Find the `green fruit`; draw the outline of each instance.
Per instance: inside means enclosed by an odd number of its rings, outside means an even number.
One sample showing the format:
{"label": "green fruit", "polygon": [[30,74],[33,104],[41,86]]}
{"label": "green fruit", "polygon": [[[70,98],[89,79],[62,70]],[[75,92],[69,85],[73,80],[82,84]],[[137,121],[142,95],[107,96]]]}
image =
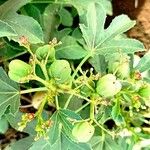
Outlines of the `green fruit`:
{"label": "green fruit", "polygon": [[27,81],[29,80],[24,78],[31,74],[32,70],[32,67],[28,64],[20,60],[16,59],[14,60],[12,60],[9,64],[9,70],[8,74],[10,78],[11,79],[17,82],[22,83],[29,82]]}
{"label": "green fruit", "polygon": [[146,84],[148,85],[144,85],[146,86],[142,88],[139,90],[139,95],[147,99],[150,99],[150,84]]}
{"label": "green fruit", "polygon": [[99,95],[103,97],[111,97],[115,95],[121,90],[122,86],[120,82],[121,81],[116,80],[116,76],[115,76],[112,74],[108,74],[102,77],[98,80],[96,90]]}
{"label": "green fruit", "polygon": [[69,62],[65,60],[55,60],[51,65],[48,71],[49,71],[49,75],[53,78],[55,79],[56,83],[60,83],[62,84],[70,80],[71,74],[71,70]]}
{"label": "green fruit", "polygon": [[48,57],[48,61],[51,62],[53,62],[55,59],[55,51],[54,47],[52,47],[49,45],[45,45],[40,47],[36,50],[36,53],[35,53],[38,59],[41,60],[45,60],[47,56],[48,54],[49,56]]}
{"label": "green fruit", "polygon": [[129,57],[125,54],[121,54],[123,55],[118,54],[117,56],[117,53],[114,59],[109,61],[108,66],[109,72],[112,73],[116,72],[116,76],[122,79],[127,78],[128,78],[130,74],[130,70]]}
{"label": "green fruit", "polygon": [[76,123],[74,127],[73,126],[72,134],[76,141],[77,140],[78,142],[82,142],[85,143],[89,141],[92,137],[94,133],[95,129],[94,126],[93,126],[88,122],[79,122],[81,123]]}

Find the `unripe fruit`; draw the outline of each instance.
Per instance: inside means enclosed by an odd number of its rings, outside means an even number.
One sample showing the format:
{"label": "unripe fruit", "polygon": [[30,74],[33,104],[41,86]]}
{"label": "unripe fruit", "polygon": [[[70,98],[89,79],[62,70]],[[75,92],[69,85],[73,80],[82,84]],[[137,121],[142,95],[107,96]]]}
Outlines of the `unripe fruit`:
{"label": "unripe fruit", "polygon": [[71,76],[71,70],[69,62],[65,60],[55,60],[51,65],[48,71],[49,71],[49,75],[53,78],[55,79],[56,83],[60,83],[62,84],[68,81],[69,81],[69,80]]}
{"label": "unripe fruit", "polygon": [[139,90],[139,95],[149,100],[150,100],[150,84],[146,85],[144,86],[146,87],[144,87]]}
{"label": "unripe fruit", "polygon": [[108,74],[102,77],[98,80],[96,90],[99,95],[103,97],[111,97],[115,95],[121,90],[122,86],[120,82],[121,81],[116,80],[116,76],[115,76],[112,74]]}
{"label": "unripe fruit", "polygon": [[20,60],[16,59],[14,60],[12,60],[9,64],[9,70],[8,74],[10,78],[11,79],[17,82],[22,83],[29,82],[27,81],[29,80],[24,78],[31,74],[32,70],[32,67],[28,64]]}
{"label": "unripe fruit", "polygon": [[130,73],[130,69],[129,58],[126,54],[121,54],[123,55],[118,54],[117,56],[117,53],[114,59],[114,60],[109,61],[108,68],[110,73],[112,73],[116,72],[116,76],[122,79],[129,77]]}
{"label": "unripe fruit", "polygon": [[72,131],[72,134],[76,141],[77,140],[78,142],[82,142],[85,143],[89,141],[92,137],[94,133],[95,129],[94,126],[93,126],[88,122],[79,122],[81,123],[76,123]]}
{"label": "unripe fruit", "polygon": [[49,52],[48,60],[49,62],[53,62],[55,59],[55,51],[54,47],[52,47],[49,45],[45,45],[40,47],[36,50],[36,54],[35,52],[37,58],[40,60],[45,60]]}

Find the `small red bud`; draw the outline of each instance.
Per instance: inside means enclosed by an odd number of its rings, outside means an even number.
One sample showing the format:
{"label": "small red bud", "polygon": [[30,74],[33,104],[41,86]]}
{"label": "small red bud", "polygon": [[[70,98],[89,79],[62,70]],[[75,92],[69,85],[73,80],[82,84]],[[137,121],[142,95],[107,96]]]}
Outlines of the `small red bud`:
{"label": "small red bud", "polygon": [[137,95],[132,98],[136,101],[139,101],[140,99],[141,98]]}
{"label": "small red bud", "polygon": [[137,80],[141,80],[142,78],[142,76],[140,72],[138,70],[136,73],[135,71],[134,78]]}
{"label": "small red bud", "polygon": [[35,116],[35,114],[33,113],[28,113],[27,117],[29,120],[33,120]]}
{"label": "small red bud", "polygon": [[27,37],[23,36],[22,35],[19,39],[19,40],[22,46],[23,45],[28,45],[29,43]]}

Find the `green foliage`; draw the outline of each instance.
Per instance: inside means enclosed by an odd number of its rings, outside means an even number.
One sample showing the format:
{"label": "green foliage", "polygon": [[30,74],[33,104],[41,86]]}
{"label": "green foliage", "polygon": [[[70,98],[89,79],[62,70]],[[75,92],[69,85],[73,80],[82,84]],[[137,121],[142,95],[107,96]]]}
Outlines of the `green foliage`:
{"label": "green foliage", "polygon": [[73,59],[80,59],[86,56],[87,55],[87,51],[81,47],[76,39],[70,36],[65,36],[62,40],[61,39],[62,43],[61,45],[57,47],[56,51],[56,55],[58,58]]}
{"label": "green foliage", "polygon": [[8,35],[6,36],[13,40],[17,41],[23,36],[27,37],[30,43],[39,43],[43,42],[43,35],[42,30],[39,24],[32,18],[28,16],[20,15],[19,15],[15,12],[21,7],[26,4],[30,2],[30,0],[22,0],[24,1],[16,0],[10,0],[4,3],[4,4],[0,6],[0,20],[4,22],[4,23],[9,25],[15,33],[15,35]]}
{"label": "green foliage", "polygon": [[0,68],[0,132],[4,134],[8,128],[8,124],[13,128],[21,132],[25,137],[9,144],[8,147],[13,150],[33,150],[37,149],[68,150],[128,150],[135,149],[138,144],[142,144],[138,147],[143,147],[143,141],[149,140],[149,120],[150,106],[149,102],[150,98],[150,77],[148,74],[150,62],[150,53],[145,51],[145,55],[136,62],[133,53],[145,50],[143,44],[137,40],[128,38],[122,35],[136,24],[126,15],[116,16],[112,21],[108,27],[106,20],[107,14],[112,15],[112,8],[110,0],[45,0],[9,0],[0,4],[0,61],[4,69]]}
{"label": "green foliage", "polygon": [[2,117],[0,120],[0,133],[3,134],[8,130],[9,126],[8,122],[5,117]]}
{"label": "green foliage", "polygon": [[10,24],[5,23],[5,22],[0,20],[0,29],[1,27],[0,33],[0,37],[12,36],[16,36],[17,35],[11,26],[8,25]]}
{"label": "green foliage", "polygon": [[10,113],[14,114],[18,111],[20,103],[20,99],[19,88],[18,84],[17,84],[13,81],[9,79],[5,72],[1,67],[0,69],[0,98],[1,96],[0,103],[0,117],[4,114],[7,108],[9,108]]}

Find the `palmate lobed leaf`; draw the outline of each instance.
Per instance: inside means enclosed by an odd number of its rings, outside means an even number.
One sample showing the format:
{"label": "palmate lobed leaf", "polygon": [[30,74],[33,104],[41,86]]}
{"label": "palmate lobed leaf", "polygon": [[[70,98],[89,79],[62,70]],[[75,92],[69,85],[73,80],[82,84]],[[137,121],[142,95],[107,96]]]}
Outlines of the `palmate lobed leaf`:
{"label": "palmate lobed leaf", "polygon": [[52,146],[51,143],[50,144],[49,140],[47,140],[43,139],[43,138],[37,141],[33,142],[33,145],[28,149],[31,150],[39,149],[42,150],[92,150],[91,146],[89,144],[85,143],[77,143],[73,141],[69,138],[63,133],[61,133],[61,135],[57,141]]}
{"label": "palmate lobed leaf", "polygon": [[30,148],[29,150],[33,150],[38,148],[39,149],[44,150],[48,149],[57,150],[77,150],[75,149],[82,150],[91,150],[91,148],[89,144],[79,143],[74,142],[70,137],[71,137],[72,124],[69,120],[69,118],[71,119],[75,119],[80,120],[81,118],[79,115],[74,112],[70,110],[67,110],[61,109],[57,111],[56,111],[51,118],[53,123],[52,122],[52,126],[49,131],[48,134],[49,139],[46,140],[42,138],[37,141],[33,142],[33,144]]}
{"label": "palmate lobed leaf", "polygon": [[113,20],[110,25],[107,29],[104,29],[104,26],[106,17],[106,13],[100,3],[90,3],[88,7],[88,10],[86,16],[86,21],[84,24],[80,24],[80,28],[82,32],[84,38],[88,47],[88,50],[93,52],[91,53],[94,55],[107,55],[110,53],[115,53],[119,50],[124,52],[127,53],[133,53],[137,51],[145,49],[142,43],[136,40],[132,39],[122,39],[118,40],[114,38],[117,38],[115,37],[125,32],[131,28],[135,25],[135,21],[130,20],[128,16],[126,15],[121,15],[117,17],[114,19]]}
{"label": "palmate lobed leaf", "polygon": [[29,41],[29,42],[34,44],[39,43],[43,43],[43,34],[42,29],[36,20],[35,21],[32,17],[20,15],[19,15],[15,12],[21,7],[31,1],[29,0],[8,0],[8,1],[1,5],[0,8],[0,20],[5,22],[6,23],[14,30],[17,35],[18,36],[10,35],[7,37],[13,40],[18,42],[20,39],[20,37],[25,36]]}
{"label": "palmate lobed leaf", "polygon": [[20,100],[19,87],[17,83],[9,79],[5,72],[1,67],[0,69],[0,117],[4,114],[7,108],[9,108],[10,113],[12,114],[16,114],[19,108],[20,102]]}

